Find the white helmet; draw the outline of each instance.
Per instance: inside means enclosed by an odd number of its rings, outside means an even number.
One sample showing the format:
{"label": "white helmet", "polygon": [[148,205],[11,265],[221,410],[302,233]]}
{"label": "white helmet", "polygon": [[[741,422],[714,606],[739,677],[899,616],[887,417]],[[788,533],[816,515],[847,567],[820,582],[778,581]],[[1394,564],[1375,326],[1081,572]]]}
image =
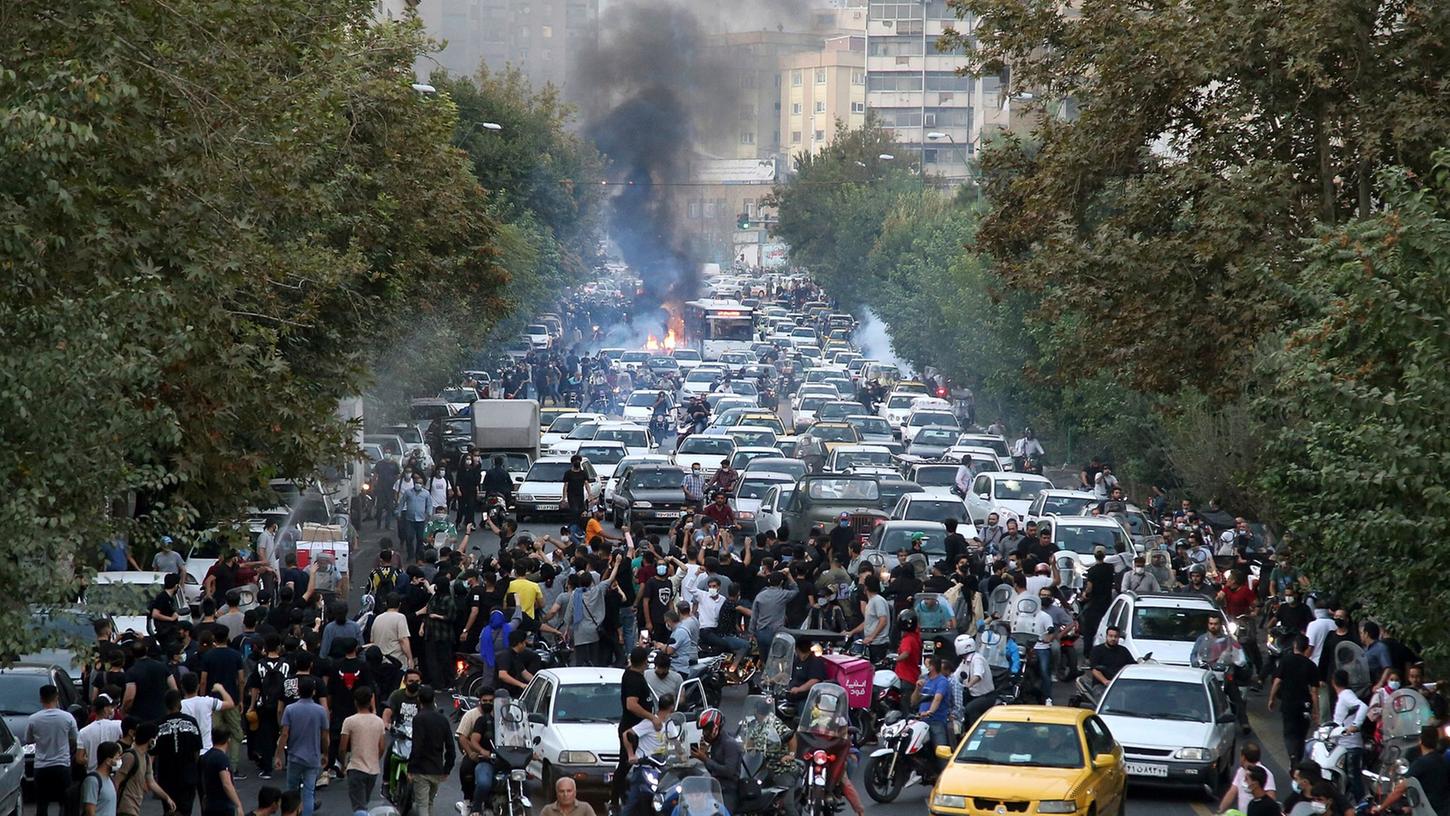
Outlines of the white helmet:
{"label": "white helmet", "polygon": [[955,651],[958,656],[965,656],[975,653],[976,649],[976,644],[974,638],[967,634],[959,634],[954,641],[954,645]]}

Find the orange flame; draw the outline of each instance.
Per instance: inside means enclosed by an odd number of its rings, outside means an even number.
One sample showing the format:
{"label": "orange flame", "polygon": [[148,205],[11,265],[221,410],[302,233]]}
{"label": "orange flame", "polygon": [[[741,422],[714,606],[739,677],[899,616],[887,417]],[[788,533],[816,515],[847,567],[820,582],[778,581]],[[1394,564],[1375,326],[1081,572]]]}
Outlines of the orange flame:
{"label": "orange flame", "polygon": [[661,346],[659,339],[655,335],[650,334],[645,345],[645,350],[650,351],[656,351],[660,350]]}
{"label": "orange flame", "polygon": [[671,351],[677,347],[678,342],[675,330],[672,328],[668,330],[663,343],[664,348]]}

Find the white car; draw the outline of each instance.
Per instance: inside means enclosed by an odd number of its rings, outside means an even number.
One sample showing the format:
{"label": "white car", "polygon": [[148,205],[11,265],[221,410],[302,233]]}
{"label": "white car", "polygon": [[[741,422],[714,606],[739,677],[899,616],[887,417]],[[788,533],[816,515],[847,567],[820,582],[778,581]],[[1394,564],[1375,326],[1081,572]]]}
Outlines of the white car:
{"label": "white car", "polygon": [[906,421],[912,410],[912,403],[919,395],[907,392],[892,392],[879,405],[878,412],[891,426],[895,435],[900,438],[901,428]]}
{"label": "white car", "polygon": [[1123,748],[1123,769],[1131,781],[1158,784],[1179,784],[1206,788],[1211,798],[1217,795],[1238,765],[1236,718],[1229,701],[1211,672],[1204,669],[1148,664],[1126,666],[1119,671],[1099,701],[1096,711]]}
{"label": "white car", "polygon": [[671,356],[677,360],[682,371],[689,372],[700,366],[704,362],[700,352],[694,349],[676,348],[671,352]]}
{"label": "white car", "polygon": [[963,458],[970,457],[974,473],[998,471],[1003,470],[1003,464],[993,449],[986,447],[970,445],[954,444],[948,448],[942,457],[943,461],[961,462]]}
{"label": "white car", "polygon": [[716,414],[732,408],[759,409],[759,403],[758,398],[754,397],[734,395],[710,395],[707,399],[707,403],[711,397],[715,398],[712,408]]}
{"label": "white car", "polygon": [[788,474],[767,471],[743,475],[738,481],[732,496],[732,504],[738,524],[748,535],[757,533],[756,520],[765,496],[772,488],[784,485],[795,485],[795,479]]}
{"label": "white car", "polygon": [[[530,515],[567,512],[563,494],[563,476],[570,468],[570,456],[546,456],[533,463],[523,481],[518,487],[515,495],[517,520],[522,525]],[[589,462],[583,462],[583,468],[587,475],[585,502],[586,506],[593,503],[599,496],[602,489],[597,473]]]}
{"label": "white car", "polygon": [[753,362],[751,357],[748,353],[742,352],[725,352],[720,355],[719,362],[734,374],[738,375],[743,370],[745,366]]}
{"label": "white car", "polygon": [[947,498],[920,493],[907,493],[902,495],[891,512],[890,520],[945,522],[948,518],[959,522],[957,531],[969,540],[977,536],[976,528],[965,519],[965,508],[962,502],[954,496]]}
{"label": "white car", "polygon": [[628,455],[644,455],[655,451],[655,442],[648,428],[631,422],[607,422],[602,424],[593,437],[595,442],[616,441],[623,443],[628,451]]}
{"label": "white car", "polygon": [[956,472],[960,466],[956,464],[922,463],[909,466],[904,478],[920,485],[924,491],[921,495],[945,499],[952,499],[962,504],[962,498],[954,492]]}
{"label": "white car", "polygon": [[541,437],[541,449],[547,451],[560,442],[572,431],[580,425],[589,422],[603,422],[606,418],[603,414],[576,412],[559,416],[548,427]]}
{"label": "white car", "polygon": [[526,325],[522,337],[535,349],[548,349],[552,343],[552,337],[546,324],[540,323],[535,323]]}
{"label": "white car", "polygon": [[1051,515],[1075,516],[1081,514],[1084,509],[1097,502],[1092,493],[1078,490],[1054,489],[1042,491],[1030,504],[1024,521],[1040,521]]}
{"label": "white car", "polygon": [[[1051,530],[1054,552],[1070,551],[1076,555],[1082,572],[1095,563],[1094,549],[1102,546],[1110,558],[1116,553],[1116,545],[1123,544],[1130,557],[1142,554],[1140,547],[1132,542],[1125,529],[1114,519],[1107,517],[1077,516],[1059,516],[1046,519]],[[1130,562],[1123,567],[1131,567]]]}
{"label": "white car", "polygon": [[758,532],[767,532],[776,531],[783,541],[787,536],[782,531],[784,510],[789,506],[798,482],[793,481],[783,481],[778,485],[770,487],[763,496],[756,512],[755,523]]}
{"label": "white car", "polygon": [[[566,776],[574,779],[578,787],[599,793],[608,787],[620,755],[619,724],[622,714],[620,698],[623,669],[574,667],[543,669],[535,675],[520,697],[529,721],[530,737],[537,740],[535,749],[540,758],[529,767],[540,777],[544,791],[552,791],[556,780]],[[699,731],[695,724],[699,713],[707,706],[701,681],[693,679],[682,684],[677,705],[686,723],[684,738],[687,743],[699,742]]]}
{"label": "white car", "polygon": [[[792,408],[792,418],[794,428],[797,434],[816,422],[816,411],[826,403],[837,399],[838,397],[832,388],[829,394],[813,393],[797,397]],[[808,387],[802,387],[803,391]]]}
{"label": "white car", "polygon": [[[658,390],[641,389],[633,391],[625,400],[622,411],[622,416],[625,420],[647,424],[651,421],[656,403],[661,392]],[[673,411],[675,404],[674,397],[665,391],[666,400],[670,410],[669,416],[673,419]]]}
{"label": "white car", "polygon": [[439,398],[445,400],[456,413],[461,413],[465,410],[470,409],[472,405],[477,399],[477,391],[467,387],[444,388],[438,395]]}
{"label": "white car", "polygon": [[613,477],[617,466],[630,453],[623,442],[612,440],[601,440],[597,438],[580,445],[576,453],[592,465],[598,477],[607,480]]}
{"label": "white car", "polygon": [[884,446],[867,444],[844,444],[833,448],[825,463],[825,471],[833,473],[859,473],[869,469],[884,469],[892,475],[899,475],[891,451]]}
{"label": "white car", "polygon": [[1220,609],[1209,598],[1196,594],[1137,594],[1129,592],[1119,594],[1112,602],[1093,638],[1093,646],[1105,642],[1107,627],[1117,627],[1120,632],[1120,641],[1137,661],[1150,654],[1157,663],[1189,667],[1193,644],[1206,630],[1208,617],[1218,616],[1229,633],[1229,623]]}
{"label": "white car", "polygon": [[583,422],[576,425],[561,439],[545,448],[544,453],[548,456],[572,456],[581,444],[590,440],[594,439],[607,420],[600,419]]}
{"label": "white car", "polygon": [[688,470],[694,465],[699,465],[704,475],[708,477],[718,469],[722,461],[730,459],[736,447],[735,439],[725,435],[710,435],[697,434],[687,437],[676,451],[673,458],[676,464]]}
{"label": "white car", "polygon": [[773,428],[754,425],[736,425],[722,430],[724,434],[735,439],[737,446],[744,447],[772,447],[778,442],[778,436]]}
{"label": "white car", "polygon": [[670,458],[663,454],[628,455],[617,463],[610,477],[606,480],[603,492],[603,496],[606,504],[612,503],[614,493],[622,478],[630,467],[643,464],[666,464],[670,462]]}
{"label": "white car", "polygon": [[972,432],[968,432],[960,435],[957,440],[956,445],[972,445],[989,448],[995,452],[998,460],[1005,468],[1012,460],[1007,440],[1000,435]]}
{"label": "white car", "polygon": [[[148,606],[164,589],[165,572],[156,571],[97,571],[86,589],[82,603],[88,612],[108,615],[113,619],[115,633],[133,631],[142,634],[151,634],[153,630]],[[192,581],[184,581],[182,592],[177,597],[177,614],[181,621],[190,622],[192,618],[190,604],[199,602],[200,586]]]}
{"label": "white car", "polygon": [[684,396],[703,396],[713,391],[721,378],[721,374],[717,369],[696,367],[695,369],[685,374],[681,387],[681,391]]}
{"label": "white car", "polygon": [[1052,482],[1046,478],[1035,474],[1010,472],[980,473],[973,481],[966,503],[974,523],[980,523],[989,513],[997,512],[1003,524],[1010,518],[1021,519],[1026,513],[1031,503],[1041,491],[1054,488]]}
{"label": "white car", "polygon": [[950,410],[943,410],[935,407],[927,408],[915,407],[901,426],[901,437],[903,441],[913,439],[919,430],[928,427],[946,429],[956,432],[960,430],[958,419]]}
{"label": "white car", "polygon": [[649,351],[643,350],[629,350],[623,352],[618,359],[617,363],[627,370],[634,371],[646,365],[652,355]]}
{"label": "white car", "polygon": [[780,450],[775,447],[762,447],[738,446],[731,457],[731,467],[742,473],[753,459],[776,458],[780,456]]}

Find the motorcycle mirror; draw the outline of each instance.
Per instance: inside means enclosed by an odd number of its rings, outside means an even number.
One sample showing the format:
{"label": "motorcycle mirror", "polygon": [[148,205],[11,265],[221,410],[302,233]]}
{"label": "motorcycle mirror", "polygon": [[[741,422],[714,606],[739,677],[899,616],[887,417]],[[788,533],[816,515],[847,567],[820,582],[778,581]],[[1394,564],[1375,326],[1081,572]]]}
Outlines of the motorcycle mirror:
{"label": "motorcycle mirror", "polygon": [[935,747],[935,755],[937,759],[944,760],[950,760],[952,757],[952,747],[943,745]]}

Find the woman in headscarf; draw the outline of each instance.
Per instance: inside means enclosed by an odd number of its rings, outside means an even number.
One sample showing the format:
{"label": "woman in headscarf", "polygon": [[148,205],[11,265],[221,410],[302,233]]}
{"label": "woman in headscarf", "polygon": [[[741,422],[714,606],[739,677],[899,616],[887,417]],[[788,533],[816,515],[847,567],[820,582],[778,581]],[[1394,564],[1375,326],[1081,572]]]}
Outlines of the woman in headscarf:
{"label": "woman in headscarf", "polygon": [[496,680],[496,653],[507,648],[511,627],[503,611],[496,609],[490,615],[488,623],[481,631],[478,647],[480,657],[487,667],[485,684],[492,686]]}

